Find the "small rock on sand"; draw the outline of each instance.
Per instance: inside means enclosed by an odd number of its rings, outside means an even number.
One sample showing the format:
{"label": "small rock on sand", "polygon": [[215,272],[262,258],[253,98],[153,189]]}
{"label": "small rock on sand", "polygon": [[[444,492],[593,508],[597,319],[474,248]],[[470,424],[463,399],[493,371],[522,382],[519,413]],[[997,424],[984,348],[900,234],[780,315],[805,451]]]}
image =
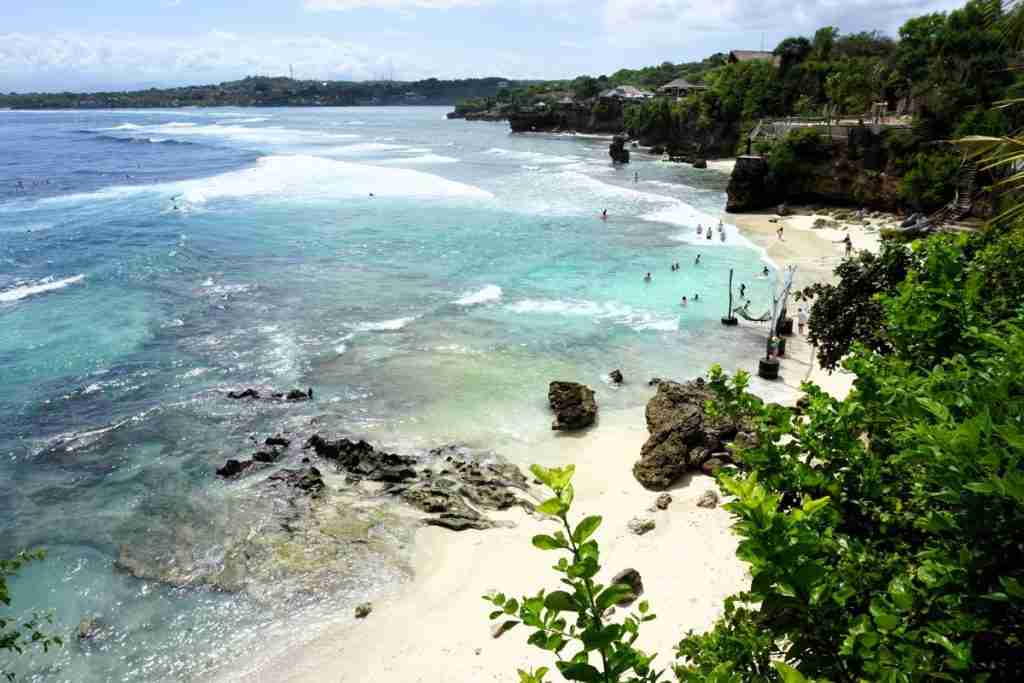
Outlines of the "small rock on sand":
{"label": "small rock on sand", "polygon": [[642,535],[654,529],[656,525],[654,520],[646,517],[635,517],[627,523],[629,530],[638,535]]}
{"label": "small rock on sand", "polygon": [[717,507],[719,500],[718,493],[712,489],[704,492],[699,498],[696,503],[698,507],[709,508],[713,508]]}
{"label": "small rock on sand", "polygon": [[660,510],[664,510],[668,508],[672,501],[672,496],[666,493],[658,496],[655,501],[655,507]]}
{"label": "small rock on sand", "polygon": [[358,619],[362,619],[367,617],[371,613],[373,608],[371,603],[367,602],[359,605],[355,609],[354,615]]}

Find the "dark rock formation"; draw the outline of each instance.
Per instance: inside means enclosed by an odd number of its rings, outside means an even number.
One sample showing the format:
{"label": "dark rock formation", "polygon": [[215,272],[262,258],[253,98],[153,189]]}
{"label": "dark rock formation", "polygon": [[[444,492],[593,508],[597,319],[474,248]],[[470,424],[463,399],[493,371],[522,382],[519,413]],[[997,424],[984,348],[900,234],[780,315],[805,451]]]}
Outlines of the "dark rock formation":
{"label": "dark rock formation", "polygon": [[666,493],[658,496],[655,502],[655,507],[660,510],[666,510],[672,502],[672,496]]}
{"label": "dark rock formation", "polygon": [[271,447],[280,447],[287,448],[290,444],[290,440],[278,434],[267,438],[264,442],[265,445]]}
{"label": "dark rock formation", "polygon": [[604,100],[598,103],[579,102],[571,104],[557,105],[544,109],[529,111],[510,112],[507,116],[512,132],[568,132],[617,134],[624,130],[624,119],[622,102],[614,100]]}
{"label": "dark rock formation", "polygon": [[731,212],[741,212],[771,206],[775,194],[774,188],[770,187],[768,179],[768,166],[766,160],[759,156],[739,156],[737,160],[731,175],[727,190],[727,200],[726,211]]}
{"label": "dark rock formation", "polygon": [[477,461],[469,450],[451,446],[432,450],[423,458],[399,455],[377,450],[365,441],[354,442],[348,439],[328,440],[315,433],[307,442],[305,447],[313,449],[319,456],[335,462],[340,470],[346,473],[350,481],[370,481],[388,484],[383,493],[395,496],[414,508],[438,516],[425,519],[425,523],[455,530],[492,528],[494,523],[482,515],[478,509],[503,510],[515,506],[532,509],[532,504],[516,492],[527,491],[527,480],[518,468],[508,463]]}
{"label": "dark rock formation", "polygon": [[251,388],[247,388],[240,391],[229,391],[227,396],[232,399],[259,399],[260,397],[258,390]]}
{"label": "dark rock formation", "polygon": [[555,381],[549,385],[548,397],[551,408],[555,414],[555,419],[552,425],[552,430],[577,430],[586,428],[593,424],[597,414],[597,405],[594,399],[594,392],[588,387],[579,383]]}
{"label": "dark rock formation", "polygon": [[229,399],[248,399],[283,400],[292,402],[301,401],[312,400],[313,396],[313,391],[311,387],[305,391],[298,389],[291,389],[287,393],[283,392],[271,391],[265,394],[253,387],[249,387],[242,390],[226,392]]}
{"label": "dark rock formation", "polygon": [[628,568],[614,575],[611,580],[611,584],[624,584],[630,587],[632,591],[632,596],[626,597],[615,603],[620,606],[627,606],[633,602],[644,593],[644,589],[641,576],[639,572],[632,568]]}
{"label": "dark rock formation", "polygon": [[644,487],[653,490],[662,490],[672,485],[688,471],[701,469],[703,465],[714,457],[724,463],[732,458],[725,445],[736,439],[743,427],[724,418],[713,419],[705,413],[704,404],[713,397],[701,378],[684,384],[667,381],[660,382],[656,395],[647,403],[646,416],[649,438],[642,448],[641,457],[633,466],[634,476]]}
{"label": "dark rock formation", "polygon": [[624,380],[622,372],[617,369],[610,372],[609,376],[613,383],[617,384],[621,384]]}
{"label": "dark rock formation", "polygon": [[698,499],[696,505],[699,507],[711,509],[717,507],[719,501],[719,497],[716,491],[712,490],[706,490]]}
{"label": "dark rock formation", "polygon": [[315,467],[308,467],[300,469],[283,469],[275,473],[268,478],[268,482],[272,484],[282,484],[317,497],[324,491],[325,485],[321,472]]}
{"label": "dark rock formation", "polygon": [[373,608],[371,603],[367,602],[359,605],[355,608],[354,612],[354,616],[358,619],[362,619],[367,617],[371,613]]}
{"label": "dark rock formation", "polygon": [[216,470],[216,475],[226,478],[232,478],[241,474],[255,464],[252,460],[240,461],[236,459],[228,459],[222,467]]}
{"label": "dark rock formation", "polygon": [[703,158],[698,158],[693,161],[693,168],[698,169],[707,169],[707,160]]}
{"label": "dark rock formation", "polygon": [[630,162],[630,152],[625,146],[628,140],[627,136],[616,135],[609,147],[609,154],[614,163],[626,164]]}

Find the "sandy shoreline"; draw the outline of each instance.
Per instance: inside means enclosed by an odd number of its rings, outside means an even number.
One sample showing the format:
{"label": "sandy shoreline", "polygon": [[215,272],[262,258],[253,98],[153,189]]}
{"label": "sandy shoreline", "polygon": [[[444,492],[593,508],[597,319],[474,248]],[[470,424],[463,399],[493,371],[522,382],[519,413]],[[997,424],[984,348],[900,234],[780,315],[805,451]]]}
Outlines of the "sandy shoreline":
{"label": "sandy shoreline", "polygon": [[[429,526],[417,531],[413,581],[388,600],[378,602],[369,618],[332,627],[308,642],[280,656],[248,662],[244,668],[220,680],[274,682],[472,683],[478,681],[515,681],[515,669],[552,664],[549,655],[525,643],[527,631],[515,629],[496,640],[490,636],[487,605],[479,596],[495,588],[514,596],[557,587],[557,576],[549,569],[555,555],[531,548],[530,537],[550,530],[551,525],[518,511],[504,517],[515,526],[484,531],[452,532]],[[746,587],[749,578],[744,564],[735,557],[736,539],[730,531],[732,517],[721,508],[706,509],[695,506],[701,494],[716,487],[711,477],[692,476],[673,487],[673,503],[664,511],[648,512],[658,494],[641,488],[630,471],[647,436],[642,407],[602,414],[597,425],[582,435],[556,435],[519,453],[505,453],[514,463],[577,464],[575,518],[601,513],[605,521],[597,536],[602,548],[601,582],[629,566],[642,574],[646,595],[661,618],[646,625],[639,646],[658,653],[661,667],[670,664],[673,647],[687,630],[707,630],[720,614],[724,598]],[[835,243],[849,232],[856,248],[877,249],[878,235],[860,225],[828,230],[812,229],[816,216],[800,215],[779,219],[772,213],[723,215],[723,221],[735,224],[779,266],[797,264],[797,286],[828,280],[843,254],[843,245]],[[783,360],[781,374],[795,401],[801,381],[808,377],[835,395],[844,396],[852,383],[849,375],[824,373],[812,363],[812,348],[796,335],[788,339],[788,357]],[[642,537],[627,531],[627,521],[638,515],[654,518],[657,528]],[[764,339],[764,326],[745,324],[736,332],[750,336],[753,349]],[[776,237],[779,220],[784,227],[784,239]]]}

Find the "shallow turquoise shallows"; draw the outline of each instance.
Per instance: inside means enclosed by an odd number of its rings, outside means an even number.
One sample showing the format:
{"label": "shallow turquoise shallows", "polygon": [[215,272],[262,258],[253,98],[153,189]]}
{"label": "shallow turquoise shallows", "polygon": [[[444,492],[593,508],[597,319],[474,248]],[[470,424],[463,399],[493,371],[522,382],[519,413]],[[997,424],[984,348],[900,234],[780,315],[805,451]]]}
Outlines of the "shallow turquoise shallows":
{"label": "shallow turquoise shallows", "polygon": [[[244,485],[227,485],[212,474],[225,459],[251,452],[250,438],[282,429],[307,430],[312,417],[333,433],[361,436],[400,452],[455,442],[493,450],[550,437],[545,391],[551,379],[577,380],[598,388],[602,411],[641,405],[651,376],[690,378],[717,361],[731,368],[751,364],[750,339],[723,328],[729,268],[748,289],[756,313],[767,307],[769,280],[760,278],[763,256],[727,224],[724,240],[697,237],[697,225],[718,225],[727,177],[637,155],[628,167],[612,167],[604,139],[581,136],[512,136],[504,124],[447,121],[439,108],[0,112],[0,555],[45,546],[50,554],[13,583],[17,609],[54,608],[59,632],[70,635],[84,616],[99,616],[114,635],[88,647],[73,641],[54,656],[20,659],[16,671],[41,682],[202,680],[224,661],[349,611],[351,603],[387,591],[405,573],[358,566],[321,593],[273,591],[261,597],[139,580],[111,568],[122,544],[185,544],[214,563],[238,509],[258,505]],[[248,386],[314,389],[316,400],[300,406],[228,401],[225,391]],[[619,390],[606,385],[604,375],[619,367],[630,381]]]}

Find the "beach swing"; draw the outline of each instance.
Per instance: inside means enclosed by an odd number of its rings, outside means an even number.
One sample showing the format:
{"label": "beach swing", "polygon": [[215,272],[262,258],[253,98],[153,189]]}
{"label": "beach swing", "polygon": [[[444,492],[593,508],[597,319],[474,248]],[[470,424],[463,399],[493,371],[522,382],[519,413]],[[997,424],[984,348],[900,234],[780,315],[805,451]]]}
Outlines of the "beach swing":
{"label": "beach swing", "polygon": [[772,311],[766,311],[761,317],[753,317],[748,310],[749,302],[743,306],[735,308],[733,312],[739,317],[750,322],[759,323],[768,322],[772,317]]}

